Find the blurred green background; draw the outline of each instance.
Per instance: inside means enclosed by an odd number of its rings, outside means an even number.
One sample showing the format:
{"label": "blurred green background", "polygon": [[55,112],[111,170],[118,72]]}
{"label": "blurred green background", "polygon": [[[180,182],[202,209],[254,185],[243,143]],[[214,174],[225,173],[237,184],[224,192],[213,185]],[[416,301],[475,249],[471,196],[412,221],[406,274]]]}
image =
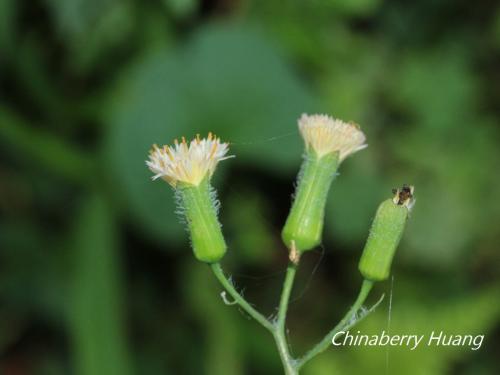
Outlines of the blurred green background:
{"label": "blurred green background", "polygon": [[358,327],[364,333],[387,331],[396,334],[429,334],[434,330],[457,334],[485,334],[484,344],[478,352],[461,347],[419,348],[413,352],[403,348],[332,348],[305,367],[304,374],[500,374],[500,200],[497,196],[500,186],[500,5],[494,1],[314,0],[310,1],[188,0],[0,0],[0,373],[10,375],[41,374],[117,375],[138,374],[280,374],[281,367],[272,337],[235,307],[222,304],[219,287],[206,266],[193,260],[186,232],[176,216],[172,190],[163,182],[152,183],[144,162],[151,143],[170,143],[173,138],[212,131],[230,143],[235,158],[221,164],[214,181],[222,203],[221,218],[230,248],[223,265],[250,301],[267,315],[274,314],[287,259],[279,234],[287,214],[303,148],[295,122],[302,112],[322,112],[359,123],[368,136],[369,148],[344,162],[330,196],[323,246],[303,257],[288,320],[293,354],[300,355],[332,327],[353,301],[361,280],[356,266],[377,204],[390,195],[390,189],[403,183],[415,184],[417,202],[393,268],[393,280],[378,285],[369,301],[392,294],[392,309],[389,323],[388,299]]}

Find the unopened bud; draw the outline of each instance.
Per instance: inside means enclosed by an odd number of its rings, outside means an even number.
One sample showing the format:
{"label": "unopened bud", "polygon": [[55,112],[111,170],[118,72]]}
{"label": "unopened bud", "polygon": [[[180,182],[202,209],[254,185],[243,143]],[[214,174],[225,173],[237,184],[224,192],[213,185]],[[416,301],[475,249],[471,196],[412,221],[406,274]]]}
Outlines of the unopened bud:
{"label": "unopened bud", "polygon": [[395,189],[393,198],[382,202],[378,208],[362,255],[359,264],[359,269],[364,278],[373,281],[382,281],[389,277],[392,262],[394,255],[403,233],[409,213],[413,205],[414,201],[413,193],[415,189],[411,186],[403,185],[402,189]]}
{"label": "unopened bud", "polygon": [[215,193],[211,189],[208,179],[206,179],[196,186],[191,185],[179,184],[177,191],[179,198],[179,207],[186,220],[190,236],[192,249],[196,258],[201,261],[209,263],[218,262],[224,255],[227,248],[217,216],[217,203]]}
{"label": "unopened bud", "polygon": [[328,194],[331,184],[336,172],[338,164],[338,153],[329,154],[321,158],[317,157],[313,152],[309,152],[303,162],[299,176],[298,184],[293,204],[282,232],[282,236],[286,245],[290,248],[293,240],[298,251],[306,251],[311,249],[320,244],[322,237],[325,207]]}

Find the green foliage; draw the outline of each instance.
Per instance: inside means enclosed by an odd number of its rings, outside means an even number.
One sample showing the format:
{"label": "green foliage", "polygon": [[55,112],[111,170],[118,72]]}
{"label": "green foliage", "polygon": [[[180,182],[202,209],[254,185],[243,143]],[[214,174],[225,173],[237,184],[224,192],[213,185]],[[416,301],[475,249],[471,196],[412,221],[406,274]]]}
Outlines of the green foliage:
{"label": "green foliage", "polygon": [[88,199],[84,204],[81,215],[78,219],[74,241],[75,246],[73,264],[72,283],[69,312],[69,324],[73,339],[76,373],[80,375],[102,374],[121,375],[132,373],[124,337],[124,310],[120,268],[119,245],[115,220],[106,202],[99,196],[95,196]]}
{"label": "green foliage", "polygon": [[196,10],[198,4],[197,4],[196,0],[163,0],[166,8],[173,13],[176,17],[181,18],[185,18],[192,15]]}
{"label": "green foliage", "polygon": [[[279,242],[272,224],[269,220],[270,214],[272,210],[271,202],[266,199],[263,195],[256,191],[242,187],[232,189],[227,196],[224,203],[222,220],[225,224],[226,237],[231,240],[230,248],[238,249],[237,258],[242,259],[244,264],[249,264],[257,266],[264,264],[268,264],[272,259],[274,255],[273,250],[278,246]],[[228,256],[237,255],[230,252]]]}
{"label": "green foliage", "polygon": [[187,301],[195,318],[208,328],[202,341],[204,352],[198,362],[207,374],[237,374],[243,372],[242,363],[242,346],[244,342],[238,321],[241,317],[234,314],[218,299],[212,299],[220,293],[215,280],[209,271],[208,267],[204,269],[197,267],[189,266],[185,271],[186,279],[184,284],[188,290],[184,290],[188,297]]}
{"label": "green foliage", "polygon": [[13,46],[14,41],[13,41],[15,33],[14,23],[15,17],[17,13],[17,8],[15,0],[5,0],[0,3],[0,63],[3,60],[2,55],[10,52]]}
{"label": "green foliage", "polygon": [[85,71],[94,66],[105,53],[109,53],[119,44],[124,42],[129,35],[133,26],[132,14],[133,10],[132,2],[127,0],[66,0],[62,2],[55,0],[45,0],[50,10],[59,35],[64,41],[69,51],[69,63],[77,70]]}
{"label": "green foliage", "polygon": [[[436,309],[436,302],[433,297],[416,294],[407,295],[397,295],[400,287],[396,286],[390,323],[387,310],[380,309],[362,322],[356,329],[367,335],[378,334],[383,330],[393,335],[410,334],[424,335],[427,340],[433,330],[437,332],[442,330],[451,334],[466,334],[477,335],[488,331],[498,323],[498,317],[500,313],[500,303],[496,297],[500,291],[498,288],[489,288],[479,292],[462,294],[453,298],[447,298],[445,303],[439,303]],[[313,361],[304,370],[304,374],[327,374],[337,371],[341,373],[352,373],[374,371],[378,373],[399,374],[403,372],[413,375],[426,374],[441,374],[451,372],[453,363],[462,365],[469,358],[478,354],[467,347],[426,346],[421,344],[413,352],[401,346],[386,347],[368,346],[360,346],[348,351],[343,348],[329,356],[319,357],[317,361]],[[418,284],[421,280],[410,280]],[[489,345],[483,342],[484,347]],[[416,295],[420,298],[415,300]]]}
{"label": "green foliage", "polygon": [[365,16],[369,15],[375,11],[379,5],[381,1],[379,0],[354,0],[350,1],[332,0],[316,0],[317,4],[321,6],[331,7],[334,11],[347,16]]}
{"label": "green foliage", "polygon": [[[322,112],[359,123],[367,135],[368,149],[344,161],[327,201],[323,264],[313,272],[318,251],[306,253],[298,290],[290,307],[290,330],[301,333],[292,338],[292,350],[305,347],[317,332],[324,332],[351,303],[357,276],[356,265],[378,203],[395,187],[405,183],[418,186],[416,203],[392,267],[395,277],[391,331],[442,329],[485,333],[485,348],[476,353],[458,350],[389,351],[389,373],[439,374],[456,372],[498,374],[498,256],[500,201],[496,196],[500,186],[498,53],[500,48],[500,6],[491,2],[420,1],[406,4],[379,0],[282,2],[278,1],[227,2],[107,0],[42,0],[27,2],[0,0],[0,362],[0,373],[54,374],[149,373],[278,373],[280,366],[269,338],[223,305],[206,269],[182,263],[188,256],[186,235],[174,212],[172,193],[166,184],[153,183],[144,162],[152,142],[169,143],[176,137],[214,132],[230,145],[235,158],[221,165],[214,183],[220,193],[221,217],[228,244],[227,262],[239,259],[234,277],[250,301],[262,307],[266,315],[275,313],[276,283],[286,255],[280,244],[280,231],[285,221],[303,147],[295,123],[301,112]],[[385,372],[385,350],[328,350],[304,370],[305,374]],[[380,310],[360,325],[361,331],[374,332],[387,328],[387,312]]]}

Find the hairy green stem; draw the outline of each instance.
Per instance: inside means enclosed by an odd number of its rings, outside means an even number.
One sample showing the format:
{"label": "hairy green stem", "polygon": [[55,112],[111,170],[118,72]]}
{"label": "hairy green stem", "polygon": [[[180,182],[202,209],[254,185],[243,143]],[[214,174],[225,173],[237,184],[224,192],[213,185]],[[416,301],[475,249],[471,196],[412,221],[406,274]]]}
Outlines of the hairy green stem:
{"label": "hairy green stem", "polygon": [[355,324],[356,320],[350,325],[351,320],[356,316],[357,311],[361,308],[373,286],[373,282],[368,280],[364,280],[357,298],[353,305],[339,323],[316,345],[301,358],[297,361],[297,369],[299,369],[310,360],[328,348],[331,344],[332,338],[340,331]]}
{"label": "hairy green stem", "polygon": [[[332,337],[343,329],[347,329],[355,325],[361,319],[355,319],[357,313],[363,305],[371,290],[374,283],[368,280],[364,280],[356,300],[349,310],[339,323],[316,345],[302,357],[299,359],[295,359],[290,355],[289,346],[286,336],[286,317],[291,293],[296,273],[297,267],[293,262],[288,266],[281,295],[277,318],[274,324],[271,322],[249,304],[239,293],[234,287],[232,283],[225,275],[219,263],[214,263],[210,265],[218,280],[239,306],[272,334],[275,340],[283,367],[286,375],[298,375],[300,368],[313,358],[327,349],[331,345]],[[381,301],[381,299],[368,313],[372,311]]]}
{"label": "hairy green stem", "polygon": [[273,324],[260,313],[251,306],[239,293],[234,287],[231,281],[227,279],[219,263],[212,263],[211,266],[212,270],[216,277],[222,285],[240,307],[259,323],[268,330],[274,335],[275,329]]}
{"label": "hairy green stem", "polygon": [[278,349],[283,366],[287,375],[293,375],[298,374],[295,364],[295,360],[291,356],[286,338],[286,318],[289,301],[296,273],[296,264],[290,263],[287,269],[280,300],[278,315],[275,326],[274,336]]}
{"label": "hairy green stem", "polygon": [[276,324],[278,330],[285,331],[285,324],[287,312],[290,296],[294,281],[296,273],[296,267],[292,262],[287,269],[282,291],[281,295],[277,321]]}
{"label": "hairy green stem", "polygon": [[250,305],[236,290],[231,282],[225,275],[219,263],[213,263],[211,266],[213,272],[222,285],[240,307],[259,323],[271,332],[275,340],[278,350],[286,375],[294,375],[298,374],[295,364],[295,360],[291,357],[286,338],[285,325],[287,309],[292,288],[296,272],[296,266],[292,264],[288,266],[280,301],[277,320],[274,324],[267,319]]}

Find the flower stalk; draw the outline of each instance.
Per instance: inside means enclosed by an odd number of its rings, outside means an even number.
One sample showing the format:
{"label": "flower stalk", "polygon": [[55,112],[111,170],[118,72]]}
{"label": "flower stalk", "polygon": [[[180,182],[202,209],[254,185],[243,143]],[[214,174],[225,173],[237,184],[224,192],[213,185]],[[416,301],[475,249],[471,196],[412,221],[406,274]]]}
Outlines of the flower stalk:
{"label": "flower stalk", "polygon": [[295,361],[292,357],[289,350],[289,345],[286,339],[286,319],[290,297],[294,282],[297,268],[297,265],[292,262],[290,262],[286,272],[279,304],[277,319],[275,325],[274,335],[285,371],[286,375],[293,375],[298,373],[295,365]]}
{"label": "flower stalk", "polygon": [[224,288],[239,306],[254,319],[265,328],[272,333],[274,332],[274,327],[272,323],[248,303],[244,298],[235,288],[233,284],[225,275],[221,267],[220,263],[214,263],[210,265],[215,276]]}
{"label": "flower stalk", "polygon": [[[355,319],[359,310],[361,309],[373,286],[373,282],[364,279],[358,295],[354,303],[338,324],[317,344],[302,357],[297,361],[297,368],[299,369],[305,365],[309,361],[327,349],[331,344],[333,337],[342,330],[349,328],[358,323],[362,319]],[[374,306],[378,305],[378,303]]]}
{"label": "flower stalk", "polygon": [[330,189],[338,168],[345,158],[366,147],[365,137],[357,125],[332,118],[325,115],[304,115],[298,120],[299,130],[305,145],[304,158],[300,171],[294,201],[282,231],[282,239],[289,249],[289,262],[284,280],[276,317],[272,321],[255,309],[238,291],[222,269],[220,262],[227,251],[227,247],[218,218],[218,204],[215,190],[211,187],[210,180],[219,162],[228,158],[228,145],[210,133],[206,139],[198,136],[188,143],[184,137],[172,146],[153,146],[146,164],[154,174],[153,179],[163,179],[174,189],[179,205],[179,210],[185,217],[194,254],[197,259],[209,264],[216,278],[234,301],[226,304],[237,304],[251,317],[272,334],[286,375],[297,375],[305,364],[329,347],[332,339],[338,332],[352,327],[376,308],[382,299],[369,310],[359,313],[375,282],[384,280],[388,277],[393,257],[402,235],[413,201],[413,187],[406,186],[394,191],[394,197],[383,202],[378,209],[359,264],[359,269],[364,278],[360,291],[354,303],[339,323],[317,344],[300,358],[294,358],[291,353],[286,332],[286,319],[294,282],[302,253],[312,249],[321,243],[326,203]]}

